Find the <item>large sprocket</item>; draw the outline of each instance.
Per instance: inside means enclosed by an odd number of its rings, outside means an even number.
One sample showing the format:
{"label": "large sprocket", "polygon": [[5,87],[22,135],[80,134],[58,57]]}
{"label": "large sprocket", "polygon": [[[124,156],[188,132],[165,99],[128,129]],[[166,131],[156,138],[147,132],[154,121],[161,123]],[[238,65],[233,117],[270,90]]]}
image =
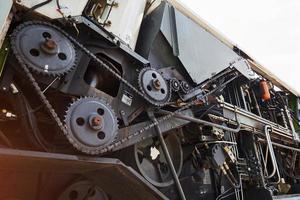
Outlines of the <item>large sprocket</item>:
{"label": "large sprocket", "polygon": [[65,122],[67,129],[67,137],[70,143],[78,150],[82,152],[87,154],[94,155],[99,154],[101,150],[113,142],[117,133],[118,126],[117,119],[113,110],[108,103],[101,99],[92,97],[85,97],[77,100],[70,106],[66,112]]}
{"label": "large sprocket", "polygon": [[53,76],[65,74],[71,70],[76,66],[77,62],[77,58],[76,51],[71,41],[61,32],[59,28],[53,25],[47,23],[30,21],[32,22],[26,22],[18,26],[14,31],[11,36],[11,44],[14,54],[18,57],[19,61],[25,64],[34,72],[46,75],[51,75]]}
{"label": "large sprocket", "polygon": [[169,82],[166,80],[164,78],[157,70],[150,68],[144,68],[139,72],[138,81],[139,87],[140,89],[147,98],[150,103],[154,105],[164,105],[168,103],[170,101],[171,97],[171,91]]}

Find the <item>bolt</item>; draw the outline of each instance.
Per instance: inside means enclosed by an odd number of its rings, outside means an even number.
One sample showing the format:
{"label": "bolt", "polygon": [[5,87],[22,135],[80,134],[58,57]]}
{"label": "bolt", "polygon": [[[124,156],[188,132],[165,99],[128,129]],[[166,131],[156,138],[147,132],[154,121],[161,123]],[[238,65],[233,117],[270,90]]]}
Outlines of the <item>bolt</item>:
{"label": "bolt", "polygon": [[102,122],[102,120],[100,116],[96,116],[94,117],[93,117],[91,121],[91,125],[95,127],[101,126]]}
{"label": "bolt", "polygon": [[110,20],[108,21],[103,25],[106,26],[110,27],[112,24],[112,22]]}
{"label": "bolt", "polygon": [[48,54],[56,54],[57,52],[57,45],[55,41],[49,38],[45,38],[45,41],[41,43],[41,45],[40,46],[43,51]]}
{"label": "bolt", "polygon": [[126,115],[125,111],[121,110],[120,112],[122,116],[125,116]]}
{"label": "bolt", "polygon": [[161,82],[157,79],[156,79],[152,81],[152,83],[155,89],[159,90],[161,86]]}
{"label": "bolt", "polygon": [[189,86],[186,82],[184,85],[184,88],[189,89]]}
{"label": "bolt", "polygon": [[44,46],[47,48],[51,50],[55,49],[57,46],[57,45],[54,40],[52,40],[48,38],[47,37],[44,43]]}

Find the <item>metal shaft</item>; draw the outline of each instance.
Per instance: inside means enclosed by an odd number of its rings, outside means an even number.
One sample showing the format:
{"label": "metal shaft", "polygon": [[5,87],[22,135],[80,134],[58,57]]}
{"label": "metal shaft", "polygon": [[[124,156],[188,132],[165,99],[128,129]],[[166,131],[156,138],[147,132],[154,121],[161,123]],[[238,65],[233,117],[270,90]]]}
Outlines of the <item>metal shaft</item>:
{"label": "metal shaft", "polygon": [[[161,130],[159,126],[157,124],[155,127],[158,134],[159,140],[160,141],[163,152],[166,158],[166,160],[171,171],[176,187],[180,196],[181,200],[186,200],[186,198],[183,190],[178,177],[174,166],[170,155]],[[153,113],[148,112],[149,116],[153,121],[153,122],[157,122],[157,120],[153,114]]]}

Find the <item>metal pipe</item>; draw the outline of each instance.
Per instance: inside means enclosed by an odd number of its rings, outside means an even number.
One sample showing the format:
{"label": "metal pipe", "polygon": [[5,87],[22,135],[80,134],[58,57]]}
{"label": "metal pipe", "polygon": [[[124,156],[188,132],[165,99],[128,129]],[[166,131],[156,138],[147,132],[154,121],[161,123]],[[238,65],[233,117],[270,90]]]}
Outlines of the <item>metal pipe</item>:
{"label": "metal pipe", "polygon": [[272,126],[273,132],[277,132],[275,131],[285,134],[281,136],[293,136],[290,132],[290,130],[279,125],[275,123],[260,117],[252,113],[246,111],[235,106],[220,100],[218,100],[218,103],[220,103],[220,106],[231,111],[237,113],[235,114],[240,114],[246,117],[250,117],[249,118],[265,124],[268,125]]}
{"label": "metal pipe", "polygon": [[289,125],[292,131],[293,136],[296,141],[299,141],[299,137],[298,133],[296,133],[292,118],[291,119],[291,115],[289,111],[287,106],[285,104],[284,108],[286,115],[287,116]]}
{"label": "metal pipe", "polygon": [[282,119],[284,124],[284,127],[287,128],[288,128],[288,124],[285,116],[283,110],[281,110]]}
{"label": "metal pipe", "polygon": [[[257,100],[255,94],[253,90],[251,90],[251,93],[253,97],[252,97],[254,101],[255,107],[257,111],[259,116],[261,117],[262,116]],[[250,96],[249,98],[251,98]]]}
{"label": "metal pipe", "polygon": [[[254,144],[254,148],[256,156],[259,160],[260,161],[261,156],[259,154],[258,145],[259,144],[255,142]],[[260,174],[262,186],[263,184],[265,187],[265,181],[263,172],[261,168],[260,169]]]}
{"label": "metal pipe", "polygon": [[270,175],[267,171],[268,159],[269,152],[269,148],[266,148],[265,156],[266,168],[265,169],[267,173],[266,174],[266,178],[271,177],[273,177],[275,175],[276,171],[276,169],[274,165],[273,166],[273,170],[271,174]]}
{"label": "metal pipe", "polygon": [[236,84],[233,85],[233,90],[236,102],[236,105],[239,107],[241,107],[239,96],[237,90]]}
{"label": "metal pipe", "polygon": [[[272,143],[273,145],[281,148],[287,149],[293,151],[299,152],[300,154],[300,149],[298,148],[288,146],[273,142]],[[261,139],[259,140],[265,142],[265,140]]]}
{"label": "metal pipe", "polygon": [[[237,128],[233,129],[234,128],[229,128],[225,126],[217,124],[203,120],[192,117],[178,113],[177,113],[173,116],[176,118],[182,119],[196,123],[201,124],[218,128],[228,131],[236,133],[240,131],[241,126],[239,122],[237,122]],[[159,113],[165,114],[169,115],[167,114],[173,113],[168,111],[163,110],[159,110]]]}
{"label": "metal pipe", "polygon": [[156,118],[155,117],[152,112],[148,112],[148,114],[151,119],[155,124],[156,122],[155,128],[158,134],[159,140],[160,141],[163,152],[166,158],[166,160],[171,171],[175,184],[181,199],[184,200],[186,200],[186,198],[183,190],[178,177],[170,155],[161,130],[159,126],[158,127],[158,122]]}
{"label": "metal pipe", "polygon": [[226,144],[233,145],[237,145],[237,143],[236,142],[226,141],[204,141],[200,143],[209,144]]}
{"label": "metal pipe", "polygon": [[[259,149],[261,156],[260,156],[262,160],[264,166],[264,170],[265,176],[268,176],[267,165],[267,160],[266,162],[267,158],[267,154],[264,159],[264,155],[263,152],[260,142],[259,145]],[[267,149],[266,147],[266,153],[267,151],[268,147]]]}
{"label": "metal pipe", "polygon": [[[272,131],[272,127],[267,125],[265,127],[265,133],[268,149],[269,147],[269,151],[272,163],[277,172],[278,177],[278,181],[274,183],[277,184],[281,181],[281,178],[279,170],[276,159],[274,152],[273,146],[272,143],[270,136],[270,132]],[[268,179],[274,176],[275,174],[274,172],[274,175],[272,174],[265,178],[269,178]]]}
{"label": "metal pipe", "polygon": [[241,95],[245,109],[246,110],[251,111],[251,107],[250,109],[248,109],[247,104],[245,97],[245,94],[243,89],[241,85],[239,88],[240,88]]}
{"label": "metal pipe", "polygon": [[[244,161],[244,158],[240,157],[237,145],[233,145],[234,149],[235,149],[236,155],[238,161]],[[236,135],[232,132],[230,132],[230,136],[232,141],[236,143],[237,143],[236,139]]]}

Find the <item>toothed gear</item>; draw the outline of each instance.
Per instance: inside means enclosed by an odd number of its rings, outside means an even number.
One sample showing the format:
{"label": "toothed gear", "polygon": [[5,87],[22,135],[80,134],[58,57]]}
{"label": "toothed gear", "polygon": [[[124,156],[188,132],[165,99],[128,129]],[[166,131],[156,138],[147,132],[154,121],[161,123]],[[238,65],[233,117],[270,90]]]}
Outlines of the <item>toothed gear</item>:
{"label": "toothed gear", "polygon": [[179,81],[176,79],[174,78],[170,80],[170,84],[173,91],[178,92],[179,91],[181,86]]}
{"label": "toothed gear", "polygon": [[181,91],[182,89],[183,93],[187,94],[189,92],[190,88],[189,84],[185,81],[181,81],[180,85],[181,87]]}
{"label": "toothed gear", "polygon": [[62,75],[70,71],[76,66],[77,62],[77,58],[76,51],[72,43],[64,34],[60,32],[58,27],[48,24],[41,22],[27,22],[20,25],[15,29],[11,37],[11,44],[14,54],[26,64],[32,71],[46,75],[50,75],[54,76],[58,75]]}
{"label": "toothed gear", "polygon": [[140,89],[147,97],[150,101],[150,103],[155,104],[153,105],[158,104],[162,105],[168,103],[171,97],[171,92],[169,84],[157,70],[150,68],[143,68],[139,73],[138,81]]}
{"label": "toothed gear", "polygon": [[101,99],[96,98],[92,97],[87,97],[79,99],[72,104],[68,109],[66,113],[65,119],[65,123],[67,128],[67,137],[69,141],[75,148],[84,153],[90,154],[92,155],[99,154],[101,150],[113,142],[116,135],[118,127],[117,122],[117,118],[113,110],[110,105]]}

